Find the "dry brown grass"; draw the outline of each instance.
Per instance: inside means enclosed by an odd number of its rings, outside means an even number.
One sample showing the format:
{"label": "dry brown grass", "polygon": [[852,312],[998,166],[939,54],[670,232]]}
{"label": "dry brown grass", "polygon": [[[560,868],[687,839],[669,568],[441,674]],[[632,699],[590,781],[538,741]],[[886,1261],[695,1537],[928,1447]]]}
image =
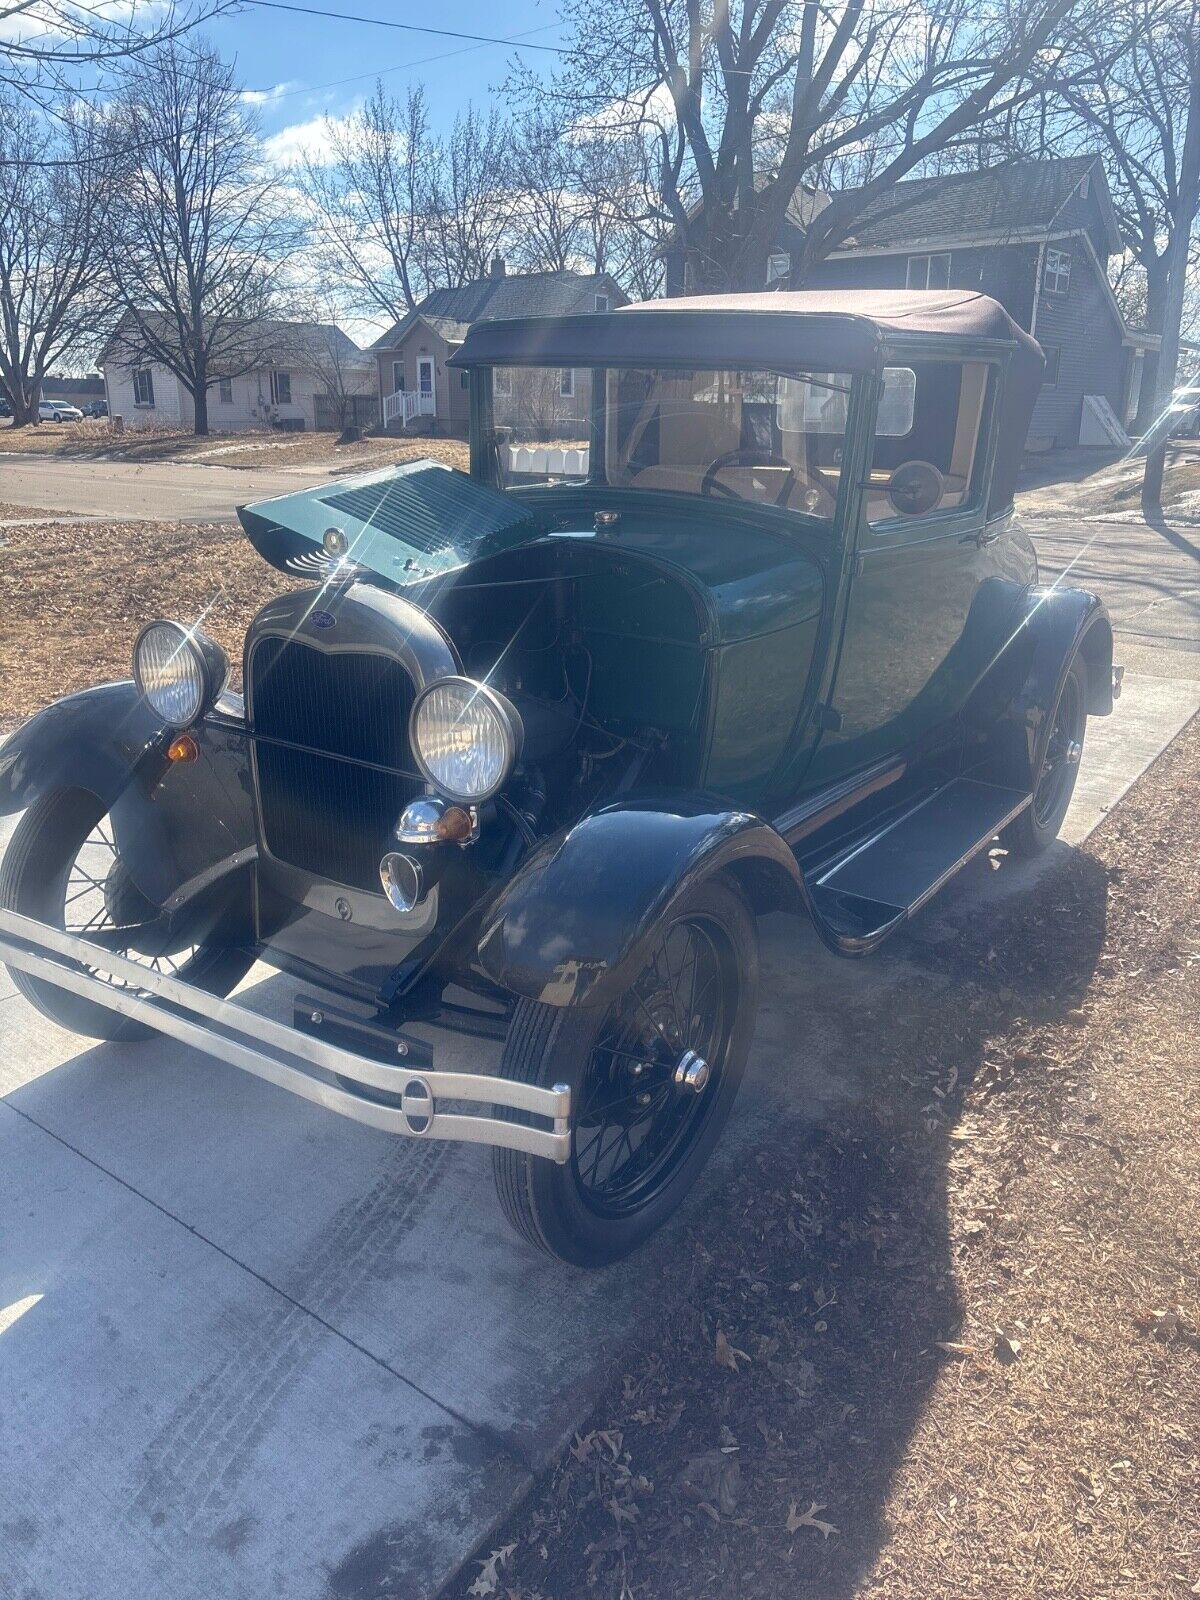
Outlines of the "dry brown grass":
{"label": "dry brown grass", "polygon": [[202,437],[177,429],[154,428],[116,433],[106,418],[69,424],[46,424],[18,429],[0,421],[0,457],[6,452],[59,455],[65,458],[147,461],[173,461],[241,467],[328,465],[332,472],[358,470],[426,457],[465,469],[469,463],[465,441],[414,436],[405,438],[373,437],[340,446],[336,433],[285,433],[269,430],[248,430]]}
{"label": "dry brown grass", "polygon": [[[1200,804],[1200,725],[1193,723],[1087,845],[1025,890],[993,903],[992,912],[952,911],[933,943],[907,939],[886,1014],[843,1017],[846,1055],[868,1061],[876,1087],[866,1105],[819,1131],[790,1126],[708,1205],[656,1292],[661,1318],[528,1508],[493,1543],[512,1547],[493,1592],[512,1599],[711,1600],[1165,1600],[1200,1593],[1200,1153],[1195,1134],[1200,994]],[[473,1565],[455,1594],[482,1578]]]}
{"label": "dry brown grass", "polygon": [[43,522],[4,529],[5,612],[0,627],[0,729],[10,727],[59,695],[128,675],[132,643],[142,625],[155,616],[172,616],[190,622],[204,615],[204,627],[225,646],[237,671],[246,627],[256,611],[270,598],[295,584],[263,561],[236,524]]}

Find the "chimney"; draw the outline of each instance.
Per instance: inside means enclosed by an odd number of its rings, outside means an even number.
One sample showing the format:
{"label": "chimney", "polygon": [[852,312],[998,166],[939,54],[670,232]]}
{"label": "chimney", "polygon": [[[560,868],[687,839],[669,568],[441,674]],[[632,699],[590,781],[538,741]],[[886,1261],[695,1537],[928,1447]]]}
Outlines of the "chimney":
{"label": "chimney", "polygon": [[506,275],[506,263],[505,258],[501,255],[497,254],[492,257],[490,272],[490,277],[494,279],[503,279]]}

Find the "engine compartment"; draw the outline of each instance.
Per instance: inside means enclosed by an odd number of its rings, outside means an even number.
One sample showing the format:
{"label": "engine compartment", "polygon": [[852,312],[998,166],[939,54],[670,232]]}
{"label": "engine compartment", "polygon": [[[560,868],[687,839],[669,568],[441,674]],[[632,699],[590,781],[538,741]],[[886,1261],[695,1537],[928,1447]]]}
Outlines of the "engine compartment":
{"label": "engine compartment", "polygon": [[521,713],[525,734],[521,763],[496,807],[525,835],[553,832],[605,798],[638,785],[671,786],[696,782],[703,749],[709,675],[703,609],[685,581],[644,556],[567,537],[547,537],[542,543],[477,562],[415,599],[450,636],[468,676],[488,683],[508,697]]}

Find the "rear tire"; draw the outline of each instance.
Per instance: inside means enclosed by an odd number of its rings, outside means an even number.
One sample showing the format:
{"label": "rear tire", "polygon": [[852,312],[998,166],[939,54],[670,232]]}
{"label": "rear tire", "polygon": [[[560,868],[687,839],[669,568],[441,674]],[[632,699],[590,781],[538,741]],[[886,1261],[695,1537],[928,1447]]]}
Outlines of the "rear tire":
{"label": "rear tire", "polygon": [[1077,654],[1070,664],[1050,719],[1050,728],[1031,802],[1000,834],[1001,843],[1013,855],[1028,859],[1041,854],[1056,838],[1072,799],[1086,732],[1086,665]]}
{"label": "rear tire", "polygon": [[[716,1142],[740,1085],[754,1028],[758,978],[757,931],[752,913],[735,885],[717,878],[687,892],[665,920],[641,974],[610,1006],[563,1008],[521,998],[514,1009],[500,1071],[507,1078],[548,1087],[566,1081],[572,1089],[572,1146],[566,1165],[502,1148],[494,1151],[494,1173],[501,1207],[510,1224],[530,1244],[575,1265],[595,1267],[619,1260],[642,1244],[681,1204]],[[708,1074],[699,1091],[679,1082],[675,1073],[688,1050],[699,1057]]]}
{"label": "rear tire", "polygon": [[[111,858],[103,884],[93,889],[77,881],[80,871],[93,884],[98,882],[79,866],[86,848],[107,859],[96,837],[102,831],[108,808],[89,791],[57,789],[36,802],[21,817],[0,866],[0,906],[65,931],[84,932],[79,921],[94,903],[104,908],[109,895],[139,900],[138,914],[155,909],[134,890],[114,845],[110,843]],[[15,968],[7,968],[16,988],[43,1016],[70,1031],[101,1040],[135,1041],[152,1037],[153,1029]],[[141,956],[142,960],[211,993],[224,996],[234,988],[253,962],[249,952],[217,946],[197,946],[182,960]],[[114,924],[92,916],[89,925],[99,928]]]}

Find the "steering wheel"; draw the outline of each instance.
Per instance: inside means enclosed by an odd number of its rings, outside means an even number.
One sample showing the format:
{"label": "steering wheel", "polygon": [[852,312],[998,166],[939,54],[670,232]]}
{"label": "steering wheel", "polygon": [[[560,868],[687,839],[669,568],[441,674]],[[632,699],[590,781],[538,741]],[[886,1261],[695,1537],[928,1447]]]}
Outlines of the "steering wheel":
{"label": "steering wheel", "polygon": [[769,450],[751,447],[731,450],[721,455],[711,462],[706,470],[701,485],[700,494],[708,496],[719,491],[724,496],[737,500],[744,498],[730,487],[719,482],[718,473],[730,466],[768,466],[785,468],[787,474],[780,492],[773,503],[781,507],[786,504],[796,481],[796,470],[791,462]]}

